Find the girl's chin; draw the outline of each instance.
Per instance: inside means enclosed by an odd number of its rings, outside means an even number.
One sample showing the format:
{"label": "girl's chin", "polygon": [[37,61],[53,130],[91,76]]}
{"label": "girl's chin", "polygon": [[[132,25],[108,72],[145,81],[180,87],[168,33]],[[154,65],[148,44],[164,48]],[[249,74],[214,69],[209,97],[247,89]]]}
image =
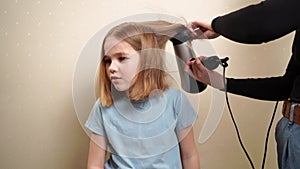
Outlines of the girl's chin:
{"label": "girl's chin", "polygon": [[114,87],[117,91],[122,92],[126,91],[130,88],[126,87],[118,86],[114,86]]}

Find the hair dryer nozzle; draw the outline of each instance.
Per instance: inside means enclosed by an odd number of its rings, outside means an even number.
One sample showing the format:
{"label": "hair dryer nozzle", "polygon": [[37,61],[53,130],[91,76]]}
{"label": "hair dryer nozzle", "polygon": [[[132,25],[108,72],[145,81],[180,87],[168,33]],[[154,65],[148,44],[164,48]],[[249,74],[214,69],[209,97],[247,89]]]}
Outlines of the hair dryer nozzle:
{"label": "hair dryer nozzle", "polygon": [[204,33],[197,27],[193,25],[191,25],[191,28],[183,27],[178,32],[180,33],[178,33],[171,38],[170,41],[174,44],[172,45],[176,45],[181,44],[185,42],[190,41],[197,38],[198,37]]}
{"label": "hair dryer nozzle", "polygon": [[178,33],[171,38],[170,40],[173,44],[174,45],[178,45],[191,40],[192,38],[192,33],[188,28],[184,27],[183,26],[183,30],[179,30],[179,33]]}

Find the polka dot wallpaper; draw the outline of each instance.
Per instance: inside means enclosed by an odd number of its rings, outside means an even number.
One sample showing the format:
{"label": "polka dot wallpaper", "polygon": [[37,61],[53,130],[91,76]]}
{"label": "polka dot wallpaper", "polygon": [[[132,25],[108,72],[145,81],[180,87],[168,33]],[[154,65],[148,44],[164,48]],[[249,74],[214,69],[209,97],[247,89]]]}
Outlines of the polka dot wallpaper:
{"label": "polka dot wallpaper", "polygon": [[[0,134],[0,169],[16,169],[20,168],[29,169],[86,169],[89,142],[89,138],[82,126],[75,111],[72,96],[72,82],[78,57],[89,40],[103,27],[112,22],[127,16],[145,13],[161,13],[184,18],[188,21],[199,20],[208,20],[214,17],[258,1],[254,0],[241,1],[237,0],[222,0],[200,1],[190,0],[182,1],[174,0],[51,0],[1,0],[0,5]],[[279,75],[284,72],[290,53],[291,35],[290,35],[275,42],[258,46],[252,46],[242,45],[220,38],[211,42],[218,55],[230,57],[228,75],[235,77],[255,77]],[[202,144],[197,143],[202,169],[210,169],[249,168],[248,163],[239,146],[226,107],[219,126],[209,140]],[[246,145],[257,166],[260,164],[262,155],[265,133],[273,107],[273,103],[253,100],[236,96],[231,96],[232,105]],[[211,105],[210,87],[200,95],[199,118],[194,127],[196,140],[198,140],[199,134]],[[274,134],[272,133],[269,153],[267,161],[267,168],[277,168],[274,138]],[[270,60],[266,55],[271,55],[276,59]],[[270,68],[264,65],[269,62]]]}

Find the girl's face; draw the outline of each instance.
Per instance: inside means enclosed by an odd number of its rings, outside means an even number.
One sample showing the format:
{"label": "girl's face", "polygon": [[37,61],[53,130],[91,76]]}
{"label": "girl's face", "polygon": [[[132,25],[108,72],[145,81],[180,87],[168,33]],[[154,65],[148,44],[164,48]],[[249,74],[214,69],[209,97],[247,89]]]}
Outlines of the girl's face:
{"label": "girl's face", "polygon": [[135,78],[136,74],[137,76],[140,59],[138,52],[130,45],[126,42],[122,41],[112,46],[108,45],[109,43],[108,44],[104,46],[104,51],[106,51],[103,61],[105,62],[106,68],[106,73],[109,78],[116,89],[116,90],[121,91],[125,91],[129,89],[134,82]]}

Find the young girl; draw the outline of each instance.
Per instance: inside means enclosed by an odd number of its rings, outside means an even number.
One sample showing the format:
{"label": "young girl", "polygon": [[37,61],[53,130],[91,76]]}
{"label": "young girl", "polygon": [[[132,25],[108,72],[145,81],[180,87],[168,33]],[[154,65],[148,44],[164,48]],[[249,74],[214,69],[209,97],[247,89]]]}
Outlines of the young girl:
{"label": "young girl", "polygon": [[[99,98],[92,109],[85,126],[92,132],[89,151],[88,164],[89,169],[166,169],[200,169],[199,161],[193,134],[192,124],[196,120],[197,116],[186,97],[178,89],[170,88],[166,80],[166,74],[163,67],[164,49],[167,41],[174,34],[183,29],[187,29],[183,25],[177,24],[173,24],[163,21],[144,22],[124,23],[113,28],[108,33],[103,43],[99,75]],[[106,152],[110,152],[110,157],[106,161]]]}

